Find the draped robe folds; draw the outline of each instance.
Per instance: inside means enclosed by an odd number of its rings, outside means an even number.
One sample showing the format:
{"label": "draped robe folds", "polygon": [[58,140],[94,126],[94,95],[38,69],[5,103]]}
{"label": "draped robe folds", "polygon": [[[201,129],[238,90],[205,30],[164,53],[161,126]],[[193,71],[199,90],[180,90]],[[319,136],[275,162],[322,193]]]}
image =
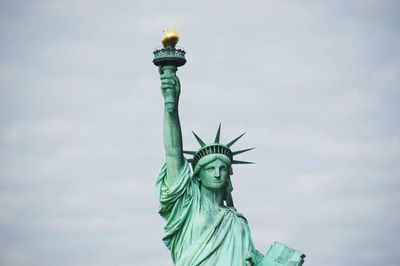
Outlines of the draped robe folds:
{"label": "draped robe folds", "polygon": [[163,240],[165,244],[171,252],[174,263],[178,266],[189,266],[206,265],[229,266],[257,265],[258,262],[262,260],[263,256],[255,249],[245,217],[238,213],[234,208],[217,206],[207,199],[201,196],[198,181],[192,178],[192,172],[186,160],[183,170],[175,183],[172,187],[168,187],[164,181],[167,174],[166,165],[163,166],[158,177],[156,185],[158,198],[160,202],[159,214],[166,220],[165,233]]}

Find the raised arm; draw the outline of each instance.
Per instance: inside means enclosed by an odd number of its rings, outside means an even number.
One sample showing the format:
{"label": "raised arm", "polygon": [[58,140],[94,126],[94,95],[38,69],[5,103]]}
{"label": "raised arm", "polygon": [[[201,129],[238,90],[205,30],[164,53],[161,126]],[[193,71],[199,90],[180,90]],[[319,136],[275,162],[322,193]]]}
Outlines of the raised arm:
{"label": "raised arm", "polygon": [[164,124],[163,135],[166,158],[167,174],[166,184],[169,186],[173,185],[178,177],[184,164],[183,150],[182,145],[182,135],[178,111],[178,107],[180,91],[180,83],[178,78],[175,73],[177,67],[169,66],[160,67],[161,88],[162,94],[165,100],[164,113]]}

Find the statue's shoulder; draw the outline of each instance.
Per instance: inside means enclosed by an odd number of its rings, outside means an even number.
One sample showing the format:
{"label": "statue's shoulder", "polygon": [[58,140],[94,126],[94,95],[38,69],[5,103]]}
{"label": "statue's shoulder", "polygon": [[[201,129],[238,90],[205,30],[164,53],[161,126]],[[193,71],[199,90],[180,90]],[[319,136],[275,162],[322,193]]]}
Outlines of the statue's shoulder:
{"label": "statue's shoulder", "polygon": [[223,208],[228,212],[231,212],[232,213],[237,217],[242,220],[246,223],[248,223],[247,220],[247,219],[242,213],[238,212],[236,208],[232,207],[230,207],[227,206]]}

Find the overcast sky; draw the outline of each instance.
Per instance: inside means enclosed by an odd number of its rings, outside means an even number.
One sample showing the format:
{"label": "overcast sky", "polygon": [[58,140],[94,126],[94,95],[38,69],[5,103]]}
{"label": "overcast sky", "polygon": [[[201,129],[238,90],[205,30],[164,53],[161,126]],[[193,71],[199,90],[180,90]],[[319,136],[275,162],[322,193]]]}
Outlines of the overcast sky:
{"label": "overcast sky", "polygon": [[185,149],[192,150],[199,148],[190,131],[194,130],[207,142],[213,140],[218,124],[222,123],[221,141],[228,142],[243,132],[248,132],[233,148],[258,147],[254,151],[241,155],[237,159],[256,161],[255,165],[236,166],[232,178],[236,208],[247,217],[256,247],[264,254],[274,241],[279,241],[305,253],[307,266],[399,266],[400,246],[400,46],[400,1],[170,1],[2,1],[0,8],[0,266],[85,266],[172,265],[169,253],[161,240],[164,222],[158,214],[158,204],[154,189],[155,180],[164,159],[162,136],[163,102],[157,68],[152,63],[152,50],[159,45],[163,29],[174,25],[181,34],[180,45],[187,50],[187,64],[178,70],[182,86],[180,113]]}

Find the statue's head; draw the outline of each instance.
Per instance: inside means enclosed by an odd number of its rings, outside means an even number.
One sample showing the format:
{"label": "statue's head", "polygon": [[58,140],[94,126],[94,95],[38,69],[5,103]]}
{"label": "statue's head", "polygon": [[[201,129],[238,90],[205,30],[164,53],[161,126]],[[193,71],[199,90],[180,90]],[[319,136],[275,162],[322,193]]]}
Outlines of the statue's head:
{"label": "statue's head", "polygon": [[244,135],[244,133],[227,144],[220,144],[220,135],[221,125],[219,125],[215,139],[213,143],[207,145],[204,141],[193,132],[194,135],[201,146],[201,148],[197,151],[183,151],[184,153],[193,155],[193,158],[188,160],[191,162],[194,173],[193,177],[199,182],[201,186],[216,192],[220,191],[225,194],[223,198],[227,205],[233,207],[233,203],[231,195],[232,187],[230,179],[230,175],[232,175],[232,164],[247,164],[251,162],[234,160],[233,156],[253,149],[253,148],[236,151],[233,151],[229,148]]}
{"label": "statue's head", "polygon": [[197,164],[194,170],[194,176],[199,182],[202,186],[212,191],[223,191],[225,190],[230,177],[231,169],[231,160],[227,156],[220,154],[211,154],[201,158]]}

